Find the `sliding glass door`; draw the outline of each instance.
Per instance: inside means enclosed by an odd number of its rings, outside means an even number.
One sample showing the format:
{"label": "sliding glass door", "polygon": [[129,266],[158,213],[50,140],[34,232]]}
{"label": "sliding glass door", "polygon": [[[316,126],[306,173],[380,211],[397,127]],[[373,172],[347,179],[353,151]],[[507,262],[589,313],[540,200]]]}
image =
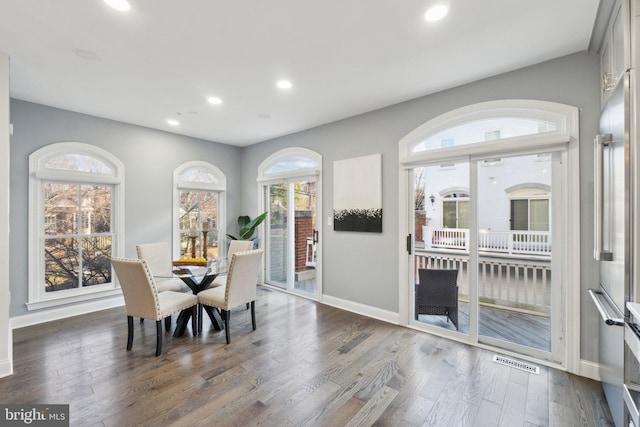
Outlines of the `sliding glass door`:
{"label": "sliding glass door", "polygon": [[470,330],[469,277],[469,203],[469,161],[419,167],[413,170],[414,183],[413,188],[414,199],[413,206],[415,224],[414,231],[414,267],[411,273],[413,278],[414,320],[424,325],[468,335]]}
{"label": "sliding glass door", "polygon": [[[400,317],[413,327],[474,344],[478,343],[567,366],[574,373],[579,365],[580,255],[580,222],[579,139],[579,112],[576,107],[538,100],[509,99],[484,102],[462,107],[433,118],[413,130],[399,141],[400,187],[406,204],[401,205],[401,228],[406,231],[407,244],[402,246],[401,266]],[[436,289],[454,288],[454,299],[446,291],[434,304],[429,283],[437,283]],[[446,270],[440,274],[429,270]]]}
{"label": "sliding glass door", "polygon": [[269,215],[261,235],[264,240],[260,245],[265,248],[264,282],[268,285],[311,298],[318,299],[322,296],[320,225],[317,214],[322,211],[321,200],[321,184],[322,158],[319,154],[305,148],[293,147],[276,152],[263,161],[258,168],[258,179],[261,197],[259,204],[262,211],[268,211]]}
{"label": "sliding glass door", "polygon": [[457,160],[438,165],[417,167],[412,170],[413,245],[412,290],[413,323],[428,330],[438,330],[442,333],[464,335],[468,339],[544,359],[554,360],[554,338],[561,335],[560,307],[554,306],[561,301],[562,290],[556,269],[558,262],[552,234],[561,232],[561,221],[553,221],[558,217],[560,204],[554,202],[561,189],[557,188],[562,174],[561,153],[539,153],[521,155],[503,154],[500,159],[476,157],[466,161]]}
{"label": "sliding glass door", "polygon": [[560,250],[553,250],[554,234],[560,233],[553,219],[559,216],[559,204],[554,202],[561,168],[560,153],[540,153],[513,155],[505,153],[498,159],[477,157],[470,160],[418,167],[412,170],[413,191],[412,203],[414,226],[411,306],[415,324],[447,334],[466,335],[468,339],[544,359],[554,360],[554,338],[561,335],[562,294],[556,268],[559,264]]}
{"label": "sliding glass door", "polygon": [[266,282],[269,284],[280,287],[287,287],[288,275],[289,243],[288,222],[289,224],[289,209],[288,184],[284,183],[279,183],[266,186],[265,187],[269,210],[267,236],[267,254],[268,264],[266,269],[267,273]]}
{"label": "sliding glass door", "polygon": [[552,220],[552,210],[558,211],[559,203],[551,203],[560,190],[554,186],[554,175],[561,175],[560,153],[540,153],[504,156],[499,161],[482,159],[477,161],[477,242],[476,247],[478,255],[477,268],[479,341],[532,355],[552,352],[553,331],[562,327],[555,315],[558,311],[554,304],[562,299],[551,297],[562,295],[559,291],[560,282],[554,269],[558,252],[552,250],[553,235],[557,230]]}
{"label": "sliding glass door", "polygon": [[317,246],[319,235],[317,225],[317,181],[313,179],[307,179],[268,184],[263,186],[265,202],[269,212],[266,239],[267,254],[266,277],[266,283],[281,288],[315,297],[318,291],[317,274],[318,251]]}

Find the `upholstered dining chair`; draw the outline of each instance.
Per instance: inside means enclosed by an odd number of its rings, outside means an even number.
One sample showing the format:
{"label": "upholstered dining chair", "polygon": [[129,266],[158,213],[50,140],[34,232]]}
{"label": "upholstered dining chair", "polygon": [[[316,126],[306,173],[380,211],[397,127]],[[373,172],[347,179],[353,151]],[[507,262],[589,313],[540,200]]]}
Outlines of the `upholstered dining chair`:
{"label": "upholstered dining chair", "polygon": [[195,294],[171,291],[158,292],[153,276],[145,260],[135,259],[111,258],[112,265],[123,292],[127,317],[128,329],[127,350],[131,350],[134,337],[133,316],[156,321],[156,333],[157,337],[156,350],[156,357],[161,354],[162,346],[162,319],[169,318],[174,313],[189,309],[194,310],[192,318],[192,329],[196,330],[196,320],[195,311],[197,307],[198,299]]}
{"label": "upholstered dining chair", "polygon": [[225,285],[207,289],[197,294],[198,302],[202,305],[207,307],[220,309],[222,319],[224,323],[227,344],[230,344],[230,312],[233,307],[245,304],[250,303],[252,324],[253,331],[256,329],[255,304],[257,279],[263,252],[262,248],[248,251],[234,253],[231,258]]}
{"label": "upholstered dining chair", "polygon": [[452,269],[419,269],[418,273],[419,277],[419,284],[415,284],[415,318],[418,319],[419,314],[436,315],[442,315],[452,322],[458,331],[458,289],[457,282],[458,270]]}
{"label": "upholstered dining chair", "polygon": [[[249,240],[231,240],[229,246],[228,250],[227,259],[230,261],[234,253],[248,251],[252,249],[254,242]],[[227,278],[227,274],[222,274],[215,278],[211,286],[221,286],[225,285]]]}
{"label": "upholstered dining chair", "polygon": [[191,289],[179,278],[172,278],[172,263],[170,250],[167,242],[161,242],[157,243],[141,244],[136,245],[137,254],[139,259],[144,259],[147,263],[152,273],[155,277],[157,288],[159,292],[167,291],[186,292],[191,292]]}

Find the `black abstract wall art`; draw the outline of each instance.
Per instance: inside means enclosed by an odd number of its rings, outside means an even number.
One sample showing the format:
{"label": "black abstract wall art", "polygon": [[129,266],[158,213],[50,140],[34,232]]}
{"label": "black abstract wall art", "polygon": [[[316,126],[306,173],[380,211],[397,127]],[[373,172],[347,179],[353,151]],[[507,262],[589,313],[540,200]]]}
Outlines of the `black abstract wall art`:
{"label": "black abstract wall art", "polygon": [[375,232],[382,233],[382,163],[381,154],[375,154],[356,158],[334,161],[334,201],[333,222],[335,231]]}

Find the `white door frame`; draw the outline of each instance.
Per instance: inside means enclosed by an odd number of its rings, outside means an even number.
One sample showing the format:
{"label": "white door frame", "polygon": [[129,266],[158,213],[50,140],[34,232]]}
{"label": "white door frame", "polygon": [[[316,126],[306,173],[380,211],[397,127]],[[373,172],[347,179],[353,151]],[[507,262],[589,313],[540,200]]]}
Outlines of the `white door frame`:
{"label": "white door frame", "polygon": [[[560,363],[535,360],[542,364],[559,367],[573,373],[580,374],[580,252],[574,249],[580,247],[579,134],[578,120],[579,114],[576,107],[542,101],[520,100],[504,100],[471,105],[445,114],[427,122],[410,133],[399,142],[400,155],[399,182],[400,201],[399,206],[399,318],[401,324],[410,327],[410,306],[413,277],[414,256],[407,253],[407,236],[414,234],[414,220],[409,201],[413,199],[413,179],[411,175],[414,167],[441,162],[446,159],[460,160],[504,152],[518,154],[530,150],[536,152],[543,150],[556,151],[560,145],[564,151],[561,188],[565,196],[561,202],[561,217],[557,223],[565,233],[562,240],[560,257],[564,265],[559,269],[564,291],[562,298],[560,320],[563,326],[563,347],[559,352]],[[529,109],[533,116],[539,113],[557,119],[557,130],[540,134],[475,144],[449,147],[438,150],[425,151],[415,150],[416,146],[430,136],[443,129],[471,120],[475,117],[491,117],[494,111],[497,118],[513,109],[520,111],[520,116],[527,116],[521,111]],[[488,345],[472,341],[466,336],[448,334],[434,330],[435,334],[481,347],[495,349]],[[471,213],[473,218],[477,209],[472,199]],[[414,247],[414,236],[409,244]],[[469,333],[477,336],[477,331]]]}
{"label": "white door frame", "polygon": [[[263,161],[258,168],[258,201],[259,213],[268,210],[265,191],[268,185],[280,183],[290,183],[302,181],[311,181],[316,182],[316,225],[320,239],[316,245],[316,291],[314,295],[304,292],[297,291],[289,287],[289,276],[287,280],[287,288],[275,287],[273,288],[322,302],[322,252],[323,234],[322,209],[322,156],[311,150],[298,147],[292,147],[275,152]],[[262,261],[261,273],[263,277],[262,282],[266,284],[267,274],[267,268],[268,248],[265,247],[265,256]],[[295,261],[295,251],[290,251],[289,258],[287,262],[287,276],[291,275]],[[260,241],[267,242],[267,227],[264,222],[259,231]],[[288,227],[290,233],[294,233],[294,227]],[[293,244],[293,238],[289,239]]]}

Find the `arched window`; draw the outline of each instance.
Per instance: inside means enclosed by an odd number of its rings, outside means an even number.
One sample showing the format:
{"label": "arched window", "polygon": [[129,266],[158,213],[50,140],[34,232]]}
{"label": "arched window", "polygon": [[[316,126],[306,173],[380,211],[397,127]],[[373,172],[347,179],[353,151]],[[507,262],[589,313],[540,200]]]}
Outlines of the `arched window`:
{"label": "arched window", "polygon": [[[185,255],[192,256],[191,236],[195,234],[196,240],[196,257],[214,258],[223,255],[219,250],[223,245],[226,232],[225,206],[226,202],[226,176],[215,166],[209,163],[201,161],[191,161],[183,164],[176,168],[173,175],[174,187],[174,257]],[[206,232],[206,243],[203,247],[203,240]]]}
{"label": "arched window", "polygon": [[29,299],[27,306],[29,310],[100,297],[119,292],[112,280],[110,257],[121,255],[123,251],[123,190],[124,166],[114,155],[100,148],[85,143],[63,142],[41,148],[30,155],[29,258]]}
{"label": "arched window", "polygon": [[[501,100],[476,104],[457,109],[439,116],[425,123],[404,137],[399,144],[400,164],[406,167],[427,162],[434,162],[504,151],[507,146],[515,150],[539,149],[543,147],[557,147],[574,140],[578,132],[578,110],[574,107],[551,102],[532,100]],[[499,163],[499,158],[487,160],[488,165]]]}
{"label": "arched window", "polygon": [[302,148],[290,148],[278,152],[272,155],[261,163],[258,169],[258,179],[261,181],[283,179],[292,176],[300,177],[306,175],[313,176],[317,176],[322,167],[321,162],[321,157],[316,153],[310,150]]}

